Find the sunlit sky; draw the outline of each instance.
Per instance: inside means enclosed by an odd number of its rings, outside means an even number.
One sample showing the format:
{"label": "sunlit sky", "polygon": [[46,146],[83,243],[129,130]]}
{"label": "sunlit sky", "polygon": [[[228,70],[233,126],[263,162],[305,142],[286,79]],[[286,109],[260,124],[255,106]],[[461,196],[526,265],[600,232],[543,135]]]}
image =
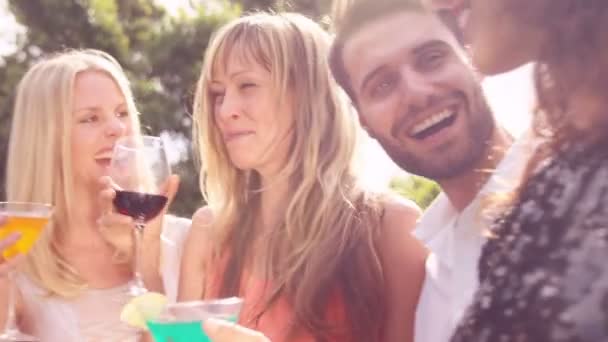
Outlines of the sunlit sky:
{"label": "sunlit sky", "polygon": [[[487,78],[482,83],[488,100],[500,124],[510,131],[513,135],[518,136],[524,131],[529,124],[534,92],[531,79],[531,66],[528,65],[519,69],[506,74]],[[382,188],[386,186],[390,178],[399,173],[399,169],[392,163],[377,144],[370,141],[364,145],[364,174],[367,181],[371,186]],[[0,0],[0,55],[5,55],[14,51],[18,33],[23,31],[8,11],[7,0]],[[188,0],[157,0],[164,5],[173,13],[180,7],[188,4]],[[215,0],[206,0],[211,4]]]}

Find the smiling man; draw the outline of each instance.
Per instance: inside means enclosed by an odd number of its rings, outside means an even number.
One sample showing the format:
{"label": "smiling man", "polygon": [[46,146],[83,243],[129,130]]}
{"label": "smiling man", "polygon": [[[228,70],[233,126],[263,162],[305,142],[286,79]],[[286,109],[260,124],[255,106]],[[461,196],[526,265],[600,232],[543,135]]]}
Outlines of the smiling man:
{"label": "smiling man", "polygon": [[512,140],[503,128],[498,125],[484,97],[478,76],[472,68],[456,36],[435,13],[425,9],[418,0],[357,0],[341,19],[330,57],[332,71],[336,79],[349,95],[367,132],[380,143],[394,162],[406,171],[435,180],[440,184],[443,192],[422,218],[415,233],[432,252],[426,263],[426,278],[417,309],[416,324],[416,342],[440,342],[447,341],[471,300],[477,285],[477,262],[484,242],[483,233],[489,223],[481,217],[481,202],[493,193],[508,190],[510,181],[517,179],[529,150],[519,143],[510,148]]}
{"label": "smiling man", "polygon": [[[460,43],[464,37],[460,33],[457,37],[445,24],[454,30],[459,20],[443,17],[443,21],[420,5],[420,0],[349,0],[351,6],[340,19],[330,58],[331,68],[336,79],[349,95],[358,112],[361,123],[372,137],[378,140],[393,160],[403,169],[436,180],[444,191],[424,214],[415,233],[432,251],[426,263],[426,277],[417,308],[415,338],[417,342],[447,342],[471,300],[478,284],[477,265],[488,223],[481,215],[483,205],[492,194],[508,191],[518,180],[532,147],[526,138],[514,144],[504,129],[498,125],[483,95],[478,76],[472,68]],[[262,335],[233,326],[218,327],[214,341],[222,342],[267,341]],[[424,0],[453,9],[458,0]]]}

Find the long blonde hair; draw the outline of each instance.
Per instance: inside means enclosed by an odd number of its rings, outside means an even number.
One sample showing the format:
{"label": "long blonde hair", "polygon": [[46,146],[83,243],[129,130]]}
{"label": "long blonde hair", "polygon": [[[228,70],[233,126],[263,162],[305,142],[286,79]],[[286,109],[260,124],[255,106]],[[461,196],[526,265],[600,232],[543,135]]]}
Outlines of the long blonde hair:
{"label": "long blonde hair", "polygon": [[69,297],[77,295],[86,284],[60,252],[57,244],[70,224],[73,213],[78,209],[72,197],[74,192],[73,169],[71,162],[71,139],[73,92],[75,79],[79,73],[90,70],[100,71],[110,76],[115,82],[125,97],[133,128],[137,132],[140,125],[129,83],[122,69],[115,59],[106,53],[96,50],[74,50],[57,54],[35,64],[24,76],[18,85],[9,145],[6,185],[8,200],[50,203],[54,204],[54,217],[35,247],[28,255],[25,270],[28,276],[51,295]]}
{"label": "long blonde hair", "polygon": [[281,173],[289,178],[287,206],[281,225],[269,231],[266,263],[266,277],[272,291],[261,314],[281,296],[286,297],[293,306],[295,314],[294,330],[304,329],[322,340],[335,328],[326,322],[327,301],[333,290],[339,290],[345,303],[349,331],[354,341],[376,341],[384,316],[383,277],[376,245],[376,239],[381,219],[381,210],[374,198],[362,190],[357,183],[354,159],[360,127],[343,94],[331,77],[327,61],[329,37],[316,23],[298,14],[273,14],[259,13],[235,20],[216,32],[206,52],[203,68],[196,90],[194,106],[194,136],[197,141],[201,162],[201,189],[214,215],[212,230],[214,241],[213,259],[228,255],[227,267],[221,283],[220,296],[238,295],[242,272],[254,238],[253,226],[259,213],[260,176],[255,171],[239,170],[231,163],[215,123],[209,85],[217,68],[225,66],[232,52],[269,70],[277,91],[276,99],[283,99],[288,91],[295,100],[293,131],[288,160]]}
{"label": "long blonde hair", "polygon": [[338,27],[342,24],[342,20],[348,10],[353,4],[355,0],[333,0],[331,8],[331,23],[334,30],[337,31],[337,27]]}

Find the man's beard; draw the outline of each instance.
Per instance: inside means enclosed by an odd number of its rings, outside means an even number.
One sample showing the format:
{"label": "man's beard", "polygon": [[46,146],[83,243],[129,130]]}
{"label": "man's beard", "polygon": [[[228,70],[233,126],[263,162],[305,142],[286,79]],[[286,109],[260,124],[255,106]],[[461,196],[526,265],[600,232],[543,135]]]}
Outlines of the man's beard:
{"label": "man's beard", "polygon": [[[489,144],[495,128],[495,122],[490,109],[480,89],[473,100],[476,104],[475,108],[467,107],[466,111],[458,114],[467,116],[467,124],[466,131],[461,133],[467,135],[459,139],[464,141],[456,143],[460,146],[458,150],[451,149],[453,142],[447,142],[435,148],[433,152],[426,155],[418,155],[402,146],[391,143],[389,139],[384,139],[382,135],[369,132],[382,146],[391,159],[402,169],[410,173],[434,180],[450,179],[470,171],[478,165],[481,159],[488,157]],[[473,115],[472,110],[478,111]]]}

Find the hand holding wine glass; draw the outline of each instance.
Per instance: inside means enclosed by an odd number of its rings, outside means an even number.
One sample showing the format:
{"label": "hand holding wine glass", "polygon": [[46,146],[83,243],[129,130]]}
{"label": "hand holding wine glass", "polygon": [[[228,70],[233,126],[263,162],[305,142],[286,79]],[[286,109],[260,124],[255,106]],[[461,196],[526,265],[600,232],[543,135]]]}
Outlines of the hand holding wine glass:
{"label": "hand holding wine glass", "polygon": [[[132,230],[135,223],[131,216],[124,215],[116,211],[114,205],[114,200],[116,197],[116,190],[118,187],[109,176],[104,176],[100,178],[100,185],[102,189],[99,196],[99,202],[102,209],[102,214],[98,221],[100,231],[104,237],[120,254],[120,260],[131,260],[133,251]],[[159,241],[162,230],[164,217],[178,190],[180,181],[180,177],[174,174],[169,177],[167,183],[162,192],[168,199],[167,203],[164,208],[158,216],[147,223],[144,232],[144,241]]]}
{"label": "hand holding wine glass", "polygon": [[113,200],[113,204],[118,213],[131,217],[134,221],[134,252],[135,256],[134,271],[134,283],[131,289],[131,294],[135,296],[143,294],[147,291],[144,286],[141,270],[142,264],[141,255],[142,239],[147,223],[159,215],[169,200],[165,191],[170,181],[171,172],[164,144],[160,138],[156,137],[135,135],[120,138],[115,145],[110,170],[110,177],[115,188],[115,194]]}

